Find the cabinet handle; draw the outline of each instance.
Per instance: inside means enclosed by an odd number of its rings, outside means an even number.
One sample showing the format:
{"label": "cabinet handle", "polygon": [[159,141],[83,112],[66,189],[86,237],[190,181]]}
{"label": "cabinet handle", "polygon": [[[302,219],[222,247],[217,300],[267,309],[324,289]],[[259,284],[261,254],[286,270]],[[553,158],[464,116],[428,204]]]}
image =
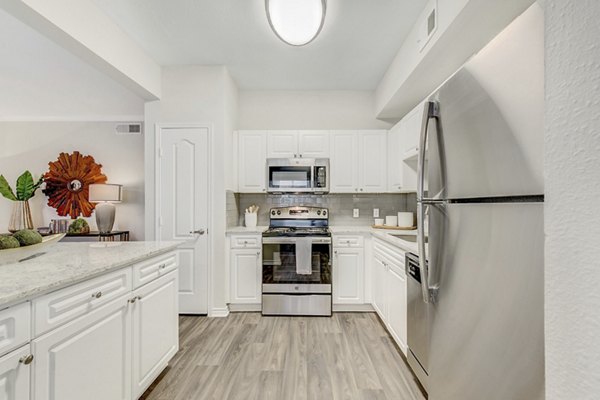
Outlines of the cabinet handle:
{"label": "cabinet handle", "polygon": [[159,267],[159,269],[165,269],[167,266],[166,262],[165,264],[161,264]]}
{"label": "cabinet handle", "polygon": [[141,296],[135,296],[137,297],[133,297],[133,298],[128,300],[129,303],[134,304],[137,300],[141,300],[142,299]]}
{"label": "cabinet handle", "polygon": [[304,156],[301,154],[299,154],[299,157],[302,158]]}
{"label": "cabinet handle", "polygon": [[19,363],[26,365],[27,365],[31,364],[34,358],[35,357],[31,354],[29,354],[29,355],[21,357],[19,360]]}
{"label": "cabinet handle", "polygon": [[99,292],[93,293],[91,297],[94,298],[98,299],[102,297],[103,293],[101,291],[97,291]]}
{"label": "cabinet handle", "polygon": [[338,256],[338,252],[336,249],[334,252],[335,257],[336,256]]}

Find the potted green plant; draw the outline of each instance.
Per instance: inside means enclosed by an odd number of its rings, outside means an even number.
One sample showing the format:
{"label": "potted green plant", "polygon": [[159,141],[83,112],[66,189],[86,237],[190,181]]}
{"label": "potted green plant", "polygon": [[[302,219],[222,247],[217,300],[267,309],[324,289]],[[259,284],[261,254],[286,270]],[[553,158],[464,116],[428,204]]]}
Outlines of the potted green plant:
{"label": "potted green plant", "polygon": [[33,224],[29,202],[43,182],[43,175],[35,182],[32,175],[29,171],[25,171],[22,175],[18,177],[16,184],[15,192],[11,187],[3,175],[0,175],[0,194],[7,199],[14,202],[13,209],[8,229],[11,232],[16,232],[23,229],[33,229]]}

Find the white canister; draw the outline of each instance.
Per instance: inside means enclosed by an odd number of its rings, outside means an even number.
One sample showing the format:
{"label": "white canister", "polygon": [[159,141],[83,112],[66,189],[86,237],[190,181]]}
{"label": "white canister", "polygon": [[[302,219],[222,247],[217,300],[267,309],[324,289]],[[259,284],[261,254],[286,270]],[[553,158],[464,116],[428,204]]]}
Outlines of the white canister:
{"label": "white canister", "polygon": [[384,219],[382,218],[377,218],[374,220],[375,224],[375,225],[380,226],[384,225]]}
{"label": "white canister", "polygon": [[385,225],[394,227],[398,225],[398,217],[395,215],[391,216],[386,216],[385,219]]}
{"label": "white canister", "polygon": [[245,226],[249,228],[255,228],[257,225],[257,213],[245,213]]}
{"label": "white canister", "polygon": [[398,219],[398,226],[404,228],[412,228],[414,225],[414,214],[411,212],[399,212],[397,217]]}

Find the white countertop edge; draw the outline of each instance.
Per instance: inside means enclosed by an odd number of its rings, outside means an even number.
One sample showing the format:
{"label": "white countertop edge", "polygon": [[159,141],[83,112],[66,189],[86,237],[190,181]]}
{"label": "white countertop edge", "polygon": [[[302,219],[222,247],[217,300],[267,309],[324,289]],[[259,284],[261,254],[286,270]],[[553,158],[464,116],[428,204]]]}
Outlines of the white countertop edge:
{"label": "white countertop edge", "polygon": [[181,244],[180,242],[162,242],[165,246],[141,256],[130,259],[122,263],[117,263],[89,273],[83,273],[79,276],[71,277],[65,280],[61,280],[44,285],[37,286],[29,290],[23,291],[17,294],[4,296],[0,295],[0,310],[2,310],[18,304],[24,303],[45,295],[79,283],[84,282],[120,269],[126,268],[154,257],[175,251]]}
{"label": "white countertop edge", "polygon": [[235,227],[231,227],[226,229],[226,233],[227,235],[236,234],[261,234],[268,229],[268,226],[259,226],[250,228],[243,226],[239,226]]}

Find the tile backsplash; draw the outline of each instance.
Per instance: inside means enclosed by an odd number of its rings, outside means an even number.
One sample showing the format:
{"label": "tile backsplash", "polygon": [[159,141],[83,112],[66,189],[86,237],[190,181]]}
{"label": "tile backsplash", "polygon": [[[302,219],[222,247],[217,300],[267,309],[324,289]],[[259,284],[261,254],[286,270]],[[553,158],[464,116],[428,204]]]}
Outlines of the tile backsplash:
{"label": "tile backsplash", "polygon": [[[245,209],[254,204],[260,207],[258,215],[258,225],[269,225],[269,219],[268,212],[271,207],[282,207],[299,205],[325,207],[330,210],[330,224],[351,226],[360,225],[373,225],[373,208],[379,208],[380,218],[385,218],[386,215],[395,215],[402,210],[416,213],[416,194],[340,194],[318,195],[278,195],[235,193],[227,191],[227,227],[243,225],[243,214]],[[352,218],[354,208],[359,208],[360,218]]]}

